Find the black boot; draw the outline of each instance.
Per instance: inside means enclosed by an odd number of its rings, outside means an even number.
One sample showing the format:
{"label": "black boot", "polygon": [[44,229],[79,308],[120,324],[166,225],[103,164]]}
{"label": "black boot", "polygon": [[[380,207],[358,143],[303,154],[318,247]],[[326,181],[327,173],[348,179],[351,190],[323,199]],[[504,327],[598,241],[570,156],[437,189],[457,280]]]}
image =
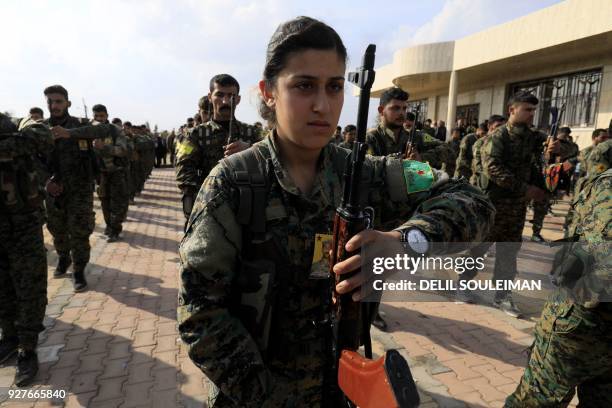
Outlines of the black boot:
{"label": "black boot", "polygon": [[84,267],[81,268],[75,268],[73,275],[72,274],[74,291],[77,292],[81,292],[87,289],[87,282],[84,276]]}
{"label": "black boot", "polygon": [[18,342],[18,337],[4,337],[0,342],[0,363],[3,363],[8,360],[17,352]]}
{"label": "black boot", "polygon": [[53,277],[55,278],[59,278],[65,275],[69,266],[71,265],[71,260],[69,255],[67,256],[60,255],[58,262],[58,264],[54,272],[53,273]]}
{"label": "black boot", "polygon": [[15,385],[19,387],[24,387],[32,383],[36,376],[38,371],[38,361],[36,352],[32,350],[19,350],[17,358],[17,366],[15,376]]}

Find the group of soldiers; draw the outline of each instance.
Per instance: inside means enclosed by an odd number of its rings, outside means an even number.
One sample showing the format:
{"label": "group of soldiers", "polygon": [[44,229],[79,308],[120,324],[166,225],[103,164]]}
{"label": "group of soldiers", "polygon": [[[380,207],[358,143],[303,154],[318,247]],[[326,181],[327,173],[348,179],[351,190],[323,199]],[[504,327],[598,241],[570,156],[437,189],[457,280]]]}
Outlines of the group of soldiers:
{"label": "group of soldiers", "polygon": [[109,123],[106,106],[99,104],[92,107],[93,121],[69,115],[70,103],[67,90],[62,85],[52,85],[44,90],[50,117],[44,120],[42,108],[31,108],[29,117],[21,119],[0,115],[0,328],[2,332],[0,343],[0,363],[17,353],[16,385],[23,386],[30,384],[39,369],[36,351],[38,335],[44,328],[42,324],[47,302],[47,260],[42,228],[45,223],[53,239],[53,244],[58,256],[58,263],[53,273],[54,278],[64,278],[69,267],[73,266],[72,279],[75,293],[87,289],[85,270],[90,258],[90,236],[95,228],[94,189],[99,197],[106,226],[104,232],[109,243],[119,241],[130,203],[143,190],[145,181],[152,171],[154,160],[154,142],[147,128],[116,119]]}

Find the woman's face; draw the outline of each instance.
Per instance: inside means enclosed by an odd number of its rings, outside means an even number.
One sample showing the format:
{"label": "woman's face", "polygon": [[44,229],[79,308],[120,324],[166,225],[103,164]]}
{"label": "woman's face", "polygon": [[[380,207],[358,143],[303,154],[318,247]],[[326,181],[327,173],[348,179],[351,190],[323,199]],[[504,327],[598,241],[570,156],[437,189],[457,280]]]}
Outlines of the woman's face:
{"label": "woman's face", "polygon": [[262,82],[260,86],[264,99],[269,107],[275,110],[277,122],[277,132],[280,137],[296,145],[306,149],[319,150],[329,143],[335,131],[344,101],[344,81],[345,63],[334,50],[317,50],[311,49],[294,53],[289,56],[285,67],[278,75],[276,84],[273,89],[266,89]]}

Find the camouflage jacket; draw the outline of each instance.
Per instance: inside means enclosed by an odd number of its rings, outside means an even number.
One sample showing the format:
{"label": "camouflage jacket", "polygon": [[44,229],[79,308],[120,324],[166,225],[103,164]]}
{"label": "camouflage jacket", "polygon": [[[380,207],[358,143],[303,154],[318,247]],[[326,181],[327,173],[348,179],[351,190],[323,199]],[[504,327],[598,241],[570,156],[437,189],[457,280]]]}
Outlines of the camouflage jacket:
{"label": "camouflage jacket", "polygon": [[[398,153],[402,155],[405,153],[408,140],[409,140],[409,132],[402,127],[396,141],[392,131],[380,124],[379,126],[369,131],[366,135],[366,143],[368,146],[368,154],[375,156],[384,156]],[[413,142],[420,154],[423,162],[427,162],[434,168],[439,169],[443,169],[450,156],[450,150],[446,144],[436,139],[425,132],[417,131]]]}
{"label": "camouflage jacket", "polygon": [[472,164],[472,175],[470,178],[470,183],[481,188],[480,179],[482,172],[481,148],[482,146],[489,136],[490,135],[486,135],[481,138],[475,141],[472,150],[473,157]]}
{"label": "camouflage jacket", "polygon": [[474,133],[465,136],[461,141],[457,158],[456,159],[454,177],[463,177],[467,179],[465,180],[470,180],[472,173],[472,163],[474,156],[473,151],[473,147],[478,139],[477,135]]}
{"label": "camouflage jacket", "polygon": [[[277,406],[320,406],[324,374],[329,363],[329,332],[314,324],[327,314],[331,289],[327,278],[312,278],[311,271],[316,233],[330,234],[334,215],[342,195],[342,174],[349,151],[330,143],[322,150],[313,190],[309,195],[302,194],[294,183],[279,157],[274,134],[252,147],[271,165],[265,216],[266,233],[264,240],[243,242],[244,232],[237,219],[238,203],[238,187],[225,160],[220,162],[206,178],[198,194],[185,235],[180,247],[180,265],[181,286],[179,296],[178,318],[181,337],[188,345],[190,358],[218,388],[208,390],[212,400],[219,397],[218,406],[246,407]],[[365,156],[363,202],[375,207],[380,215],[375,224],[388,230],[395,227],[418,227],[434,242],[467,242],[484,240],[494,217],[494,207],[479,190],[462,181],[450,179],[442,172],[434,172],[440,178],[429,190],[409,194],[400,158]],[[283,289],[274,300],[274,310],[270,332],[270,343],[265,354],[247,328],[244,318],[232,305],[243,278],[241,266],[245,251],[252,251],[253,245],[265,245],[269,243],[276,249],[270,256],[267,269],[276,268],[277,284]],[[277,264],[284,265],[279,271]]]}
{"label": "camouflage jacket", "polygon": [[108,127],[108,133],[101,139],[104,144],[104,148],[95,151],[99,159],[100,165],[100,170],[103,172],[113,172],[127,168],[129,164],[129,155],[130,151],[128,147],[128,143],[127,138],[121,129],[114,125],[107,123]]}
{"label": "camouflage jacket", "polygon": [[577,297],[579,302],[588,307],[595,307],[601,302],[612,302],[612,252],[610,244],[612,240],[612,171],[609,160],[606,164],[607,170],[592,176],[581,186],[580,193],[575,196],[572,203],[573,218],[568,230],[569,236],[578,236],[583,250],[592,257],[592,265],[587,266],[583,276],[572,288]]}
{"label": "camouflage jacket", "polygon": [[367,153],[373,156],[385,156],[396,153],[404,154],[409,137],[409,133],[403,128],[400,129],[397,140],[392,130],[381,124],[375,128],[371,129],[367,132],[365,141],[368,147]]}
{"label": "camouflage jacket", "polygon": [[[579,153],[580,153],[578,145],[572,141],[567,140],[563,139],[558,139],[560,143],[560,153],[557,155],[555,155],[559,162],[563,162],[567,160],[574,164],[576,164],[578,160]],[[548,152],[545,155],[545,159],[548,163],[550,158]],[[551,138],[547,139],[545,147],[547,146]]]}
{"label": "camouflage jacket", "polygon": [[[197,193],[204,179],[212,169],[224,156],[224,147],[227,143],[229,133],[217,122],[211,120],[206,123],[194,128],[176,149],[176,178],[180,189],[184,192],[188,191],[192,194]],[[252,144],[262,139],[259,130],[254,126],[233,120],[232,141],[241,140]]]}
{"label": "camouflage jacket", "polygon": [[[63,184],[65,192],[74,189],[78,190],[83,188],[87,185],[93,185],[93,182],[98,172],[98,166],[92,143],[92,139],[88,137],[90,130],[96,128],[88,125],[88,121],[67,115],[63,118],[56,119],[54,118],[47,119],[45,123],[50,126],[60,126],[68,130],[86,127],[86,129],[82,129],[80,133],[72,133],[76,136],[69,139],[62,139],[57,141],[50,162],[50,169],[55,180]],[[75,137],[81,134],[83,138]]]}
{"label": "camouflage jacket", "polygon": [[524,199],[528,185],[532,184],[543,188],[544,180],[542,176],[541,164],[542,150],[546,136],[542,133],[533,131],[526,127],[507,124],[496,128],[483,144],[480,150],[482,167],[481,186],[492,198],[511,198]]}
{"label": "camouflage jacket", "polygon": [[592,149],[586,161],[587,177],[590,178],[594,177],[608,169],[612,163],[612,139],[609,139],[601,143],[600,143]]}
{"label": "camouflage jacket", "polygon": [[18,213],[35,211],[39,210],[44,196],[44,185],[50,175],[47,166],[49,157],[54,147],[54,141],[48,126],[29,119],[21,119],[18,129],[8,117],[0,113],[0,213]]}
{"label": "camouflage jacket", "polygon": [[594,145],[590,145],[580,151],[580,153],[578,157],[578,161],[580,165],[579,177],[583,177],[586,176],[587,172],[587,163],[590,155],[592,151],[595,146]]}

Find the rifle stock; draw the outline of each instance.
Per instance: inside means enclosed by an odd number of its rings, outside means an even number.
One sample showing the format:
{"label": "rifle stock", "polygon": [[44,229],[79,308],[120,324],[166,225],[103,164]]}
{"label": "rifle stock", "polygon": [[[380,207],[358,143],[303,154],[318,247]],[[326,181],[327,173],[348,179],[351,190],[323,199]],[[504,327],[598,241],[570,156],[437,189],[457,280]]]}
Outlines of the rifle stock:
{"label": "rifle stock", "polygon": [[[361,231],[372,226],[374,215],[373,209],[369,207],[365,208],[360,205],[360,187],[362,168],[365,158],[367,147],[365,143],[370,92],[375,77],[374,64],[376,46],[370,43],[365,52],[362,66],[358,72],[349,73],[349,80],[361,89],[358,111],[356,140],[351,154],[347,159],[344,177],[344,189],[341,205],[337,208],[334,220],[332,247],[332,253],[330,259],[330,283],[334,286],[332,291],[334,304],[331,320],[332,330],[332,378],[335,383],[334,388],[341,391],[339,403],[344,406],[365,408],[386,407],[398,407],[405,408],[418,406],[419,398],[407,362],[396,350],[390,350],[377,361],[371,360],[372,356],[370,333],[371,311],[370,304],[352,300],[352,293],[341,295],[335,291],[336,285],[359,271],[340,276],[333,273],[333,266],[355,254],[346,251],[345,246],[350,238]],[[356,352],[362,343],[364,346],[365,358]]]}

